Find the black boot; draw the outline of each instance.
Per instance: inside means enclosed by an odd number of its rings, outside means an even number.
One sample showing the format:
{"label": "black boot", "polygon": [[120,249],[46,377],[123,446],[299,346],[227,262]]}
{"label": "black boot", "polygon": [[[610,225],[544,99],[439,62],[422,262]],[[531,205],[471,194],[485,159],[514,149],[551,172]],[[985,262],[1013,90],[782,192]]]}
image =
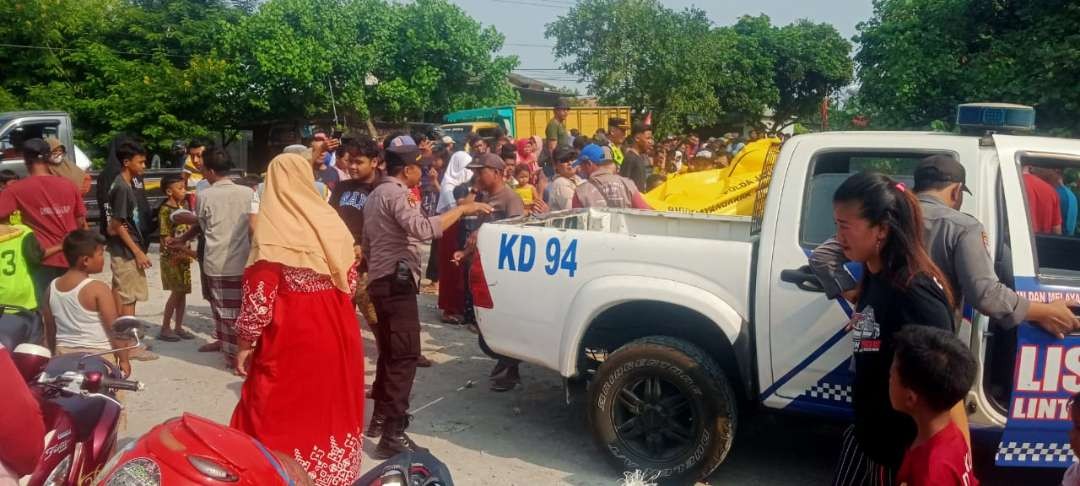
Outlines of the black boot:
{"label": "black boot", "polygon": [[374,413],[372,416],[367,428],[364,432],[364,435],[372,439],[382,437],[386,421],[385,415],[378,413]]}
{"label": "black boot", "polygon": [[379,460],[383,460],[388,459],[402,452],[410,451],[413,452],[427,452],[427,449],[419,446],[404,432],[408,426],[408,417],[399,417],[397,418],[387,418],[385,424],[382,436],[372,457]]}

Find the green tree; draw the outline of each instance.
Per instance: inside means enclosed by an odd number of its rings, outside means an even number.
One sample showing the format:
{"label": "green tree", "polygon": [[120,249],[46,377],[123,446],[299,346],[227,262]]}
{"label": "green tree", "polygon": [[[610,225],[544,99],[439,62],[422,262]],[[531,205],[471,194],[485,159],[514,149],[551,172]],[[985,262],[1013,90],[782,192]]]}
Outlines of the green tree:
{"label": "green tree", "polygon": [[661,133],[678,131],[692,124],[700,125],[714,122],[720,114],[720,105],[710,81],[717,73],[719,54],[711,45],[714,38],[710,24],[703,11],[696,9],[677,11],[666,8],[656,0],[582,0],[555,21],[547,25],[545,35],[555,40],[554,54],[562,61],[562,67],[586,81],[590,90],[605,104],[628,104],[640,112],[653,111],[653,123]]}
{"label": "green tree", "polygon": [[859,97],[876,128],[929,128],[935,123],[951,126],[957,104],[978,101],[996,101],[1028,104],[1037,107],[1039,128],[1060,133],[1080,134],[1080,118],[1075,117],[1080,105],[1080,91],[1074,87],[1080,76],[1080,37],[1073,34],[1080,25],[1080,4],[1066,0],[1031,2],[960,0],[907,0],[903,1],[875,0],[873,18],[859,25],[857,62],[860,87]]}
{"label": "green tree", "polygon": [[661,133],[679,132],[688,128],[725,123],[760,125],[763,117],[771,111],[775,122],[765,128],[773,132],[817,111],[822,99],[852,81],[851,45],[832,26],[801,21],[782,27],[774,27],[767,16],[743,17],[734,27],[713,27],[702,11],[693,8],[675,12],[654,0],[583,0],[547,27],[546,36],[555,39],[554,51],[563,68],[587,81],[603,103],[628,104],[640,112],[654,111],[654,123]]}
{"label": "green tree", "polygon": [[417,0],[395,7],[395,14],[386,19],[385,26],[389,31],[380,47],[373,73],[379,80],[373,100],[379,113],[388,120],[437,120],[445,113],[468,108],[514,103],[518,97],[506,78],[518,64],[517,57],[493,55],[503,46],[504,37],[492,26],[485,27],[470,17],[459,7],[444,0]]}
{"label": "green tree", "polygon": [[[774,27],[766,15],[755,17],[742,17],[733,28],[746,47],[739,50],[753,56],[757,52],[771,67],[765,72],[772,77],[772,92],[767,99],[772,112],[771,123],[764,127],[767,131],[778,132],[783,128],[818,113],[822,102],[826,97],[837,93],[853,80],[853,64],[850,58],[852,44],[842,37],[833,25],[800,20],[786,26]],[[748,119],[761,111],[742,113]]]}

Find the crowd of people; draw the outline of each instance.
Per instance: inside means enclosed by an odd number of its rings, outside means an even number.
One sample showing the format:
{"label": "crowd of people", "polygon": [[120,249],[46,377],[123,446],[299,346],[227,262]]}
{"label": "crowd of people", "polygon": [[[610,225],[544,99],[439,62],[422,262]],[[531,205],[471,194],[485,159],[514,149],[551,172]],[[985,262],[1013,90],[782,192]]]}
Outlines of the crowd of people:
{"label": "crowd of people", "polygon": [[[108,324],[149,299],[150,236],[159,236],[161,288],[168,293],[157,340],[174,342],[196,338],[183,324],[195,266],[214,321],[214,339],[198,349],[222,354],[223,364],[245,379],[230,425],[292,456],[318,484],[349,484],[359,476],[362,436],[378,440],[373,456],[380,459],[423,448],[407,435],[409,399],[417,367],[433,365],[421,352],[417,292],[437,293],[443,322],[477,331],[469,286],[479,229],[487,222],[578,208],[650,208],[642,194],[672,174],[723,167],[758,133],[703,140],[694,135],[655,142],[650,124],[613,118],[590,139],[565,127],[569,107],[561,103],[542,137],[470,136],[460,145],[453,139],[395,132],[380,139],[317,132],[309,144],[289,146],[272,159],[262,177],[235,178],[227,151],[198,140],[186,144],[184,172],[161,179],[162,204],[150,209],[143,181],[147,152],[137,139],[119,135],[109,147],[108,162],[96,181],[102,211],[97,229],[90,229],[82,196],[90,189],[89,175],[73,166],[57,142],[31,138],[21,147],[29,176],[22,180],[0,173],[0,247],[11,250],[10,271],[0,283],[4,303],[39,312],[44,322],[46,345],[58,354],[123,348],[126,337],[114,335]],[[1080,327],[1066,302],[1031,303],[997,280],[979,221],[958,211],[966,189],[963,165],[948,156],[932,156],[918,164],[913,190],[882,174],[860,173],[843,182],[833,197],[837,235],[812,252],[810,263],[830,298],[850,299],[856,311],[849,322],[855,345],[855,422],[845,435],[834,484],[924,484],[928,478],[955,477],[953,484],[978,484],[972,472],[966,414],[961,404],[978,368],[967,347],[953,335],[959,302],[970,303],[1008,332],[1027,319],[1059,337]],[[1034,168],[1024,173],[1037,232],[1074,234],[1077,199],[1064,183],[1065,172]],[[364,380],[361,323],[373,332],[377,352],[372,419],[364,426]],[[492,391],[506,392],[521,384],[518,360],[500,356],[490,374]],[[116,365],[126,377],[132,372],[131,360],[157,358],[151,350],[116,352]],[[863,278],[857,282],[842,266],[849,259],[864,266]],[[112,285],[93,279],[104,270],[107,252]],[[421,261],[421,242],[432,243],[427,263]]]}

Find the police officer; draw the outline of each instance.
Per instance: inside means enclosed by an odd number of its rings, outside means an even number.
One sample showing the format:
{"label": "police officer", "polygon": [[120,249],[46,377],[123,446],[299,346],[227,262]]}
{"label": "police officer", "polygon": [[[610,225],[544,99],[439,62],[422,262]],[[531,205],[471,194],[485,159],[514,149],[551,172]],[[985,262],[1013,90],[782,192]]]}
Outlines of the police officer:
{"label": "police officer", "polygon": [[386,174],[371,193],[363,211],[365,226],[362,240],[363,254],[368,260],[368,292],[374,304],[380,330],[375,336],[378,353],[376,376],[372,391],[375,407],[370,427],[380,432],[381,438],[373,455],[376,459],[386,459],[401,452],[422,450],[405,433],[408,423],[407,411],[417,363],[420,356],[420,325],[416,298],[420,273],[419,241],[439,238],[443,231],[464,215],[491,213],[491,206],[481,203],[462,204],[438,216],[426,217],[420,211],[419,202],[410,198],[410,190],[420,184],[422,173],[422,157],[416,145],[402,145],[388,148],[385,153]]}
{"label": "police officer", "polygon": [[[924,243],[931,258],[949,280],[952,288],[959,290],[964,302],[995,320],[1003,330],[1013,329],[1024,320],[1033,321],[1052,335],[1060,337],[1080,327],[1080,322],[1068,307],[1077,303],[1058,300],[1048,303],[1031,302],[1017,294],[999,280],[994,270],[994,263],[988,251],[985,229],[977,219],[958,210],[962,204],[964,193],[971,194],[965,183],[966,175],[964,167],[954,158],[944,155],[934,155],[921,160],[914,173],[914,190],[920,202],[924,223]],[[824,287],[829,299],[856,288],[856,282],[842,266],[845,260],[841,246],[835,239],[829,239],[815,249],[809,259],[810,265]]]}
{"label": "police officer", "polygon": [[613,117],[608,119],[608,138],[610,142],[608,145],[611,150],[613,160],[617,166],[621,166],[624,158],[622,150],[626,140],[627,131],[629,127],[625,119],[617,117]]}

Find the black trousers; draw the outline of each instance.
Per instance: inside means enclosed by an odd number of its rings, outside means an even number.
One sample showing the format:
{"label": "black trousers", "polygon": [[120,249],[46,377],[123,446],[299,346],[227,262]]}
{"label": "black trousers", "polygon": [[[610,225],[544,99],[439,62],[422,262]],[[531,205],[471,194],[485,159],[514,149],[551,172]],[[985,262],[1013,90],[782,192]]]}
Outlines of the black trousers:
{"label": "black trousers", "polygon": [[416,364],[420,356],[420,326],[415,284],[409,289],[396,288],[391,275],[369,283],[368,291],[374,305],[378,323],[372,326],[378,353],[375,379],[372,394],[375,405],[374,413],[383,415],[391,419],[406,417],[409,406],[409,400],[416,372]]}
{"label": "black trousers", "polygon": [[433,282],[439,282],[439,251],[438,249],[439,239],[432,239],[430,246],[430,251],[426,269],[425,272],[425,277]]}

